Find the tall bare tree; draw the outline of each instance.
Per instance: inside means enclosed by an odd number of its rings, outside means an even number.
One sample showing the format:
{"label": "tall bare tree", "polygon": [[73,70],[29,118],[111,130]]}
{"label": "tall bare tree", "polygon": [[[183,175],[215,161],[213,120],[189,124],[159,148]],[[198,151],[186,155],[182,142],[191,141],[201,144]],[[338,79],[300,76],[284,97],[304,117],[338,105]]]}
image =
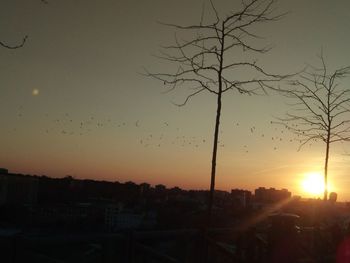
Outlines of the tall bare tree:
{"label": "tall bare tree", "polygon": [[350,66],[337,69],[335,71],[329,72],[322,54],[319,57],[321,61],[321,68],[311,67],[311,70],[306,70],[300,74],[298,80],[289,80],[289,88],[281,90],[284,95],[293,101],[292,110],[286,114],[286,118],[279,118],[279,123],[283,125],[292,132],[297,135],[300,143],[299,150],[306,144],[318,141],[324,142],[326,147],[325,151],[324,172],[324,199],[326,202],[328,195],[328,168],[330,149],[330,145],[335,142],[346,141],[350,140],[350,89],[342,87],[339,81],[350,74]]}
{"label": "tall bare tree", "polygon": [[210,1],[210,10],[213,15],[211,21],[205,22],[203,9],[201,18],[198,24],[188,25],[182,25],[161,23],[176,30],[174,44],[163,47],[158,57],[176,66],[173,72],[162,72],[152,73],[146,70],[146,74],[163,82],[168,91],[173,91],[179,88],[186,88],[189,92],[184,101],[176,105],[183,106],[193,97],[202,93],[208,93],[216,98],[216,114],[214,128],[210,188],[208,203],[208,217],[210,222],[212,210],[215,186],[217,152],[222,104],[222,98],[227,92],[251,95],[258,93],[265,92],[265,88],[270,87],[271,83],[282,79],[283,75],[271,74],[264,70],[255,59],[257,54],[261,55],[269,51],[269,47],[256,46],[256,42],[262,38],[256,34],[256,25],[279,20],[284,14],[273,14],[274,0],[242,0],[239,11],[232,11],[227,15],[220,15],[214,4]]}

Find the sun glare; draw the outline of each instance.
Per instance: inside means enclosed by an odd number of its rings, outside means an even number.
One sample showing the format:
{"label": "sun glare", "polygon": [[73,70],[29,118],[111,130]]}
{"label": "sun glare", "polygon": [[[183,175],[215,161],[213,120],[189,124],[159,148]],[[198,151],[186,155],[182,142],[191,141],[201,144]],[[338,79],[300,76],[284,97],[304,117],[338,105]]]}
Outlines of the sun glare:
{"label": "sun glare", "polygon": [[324,179],[322,173],[318,172],[310,172],[312,173],[307,173],[304,175],[304,179],[302,181],[302,187],[305,192],[311,195],[315,195],[319,196],[319,195],[323,194],[325,187],[324,183]]}

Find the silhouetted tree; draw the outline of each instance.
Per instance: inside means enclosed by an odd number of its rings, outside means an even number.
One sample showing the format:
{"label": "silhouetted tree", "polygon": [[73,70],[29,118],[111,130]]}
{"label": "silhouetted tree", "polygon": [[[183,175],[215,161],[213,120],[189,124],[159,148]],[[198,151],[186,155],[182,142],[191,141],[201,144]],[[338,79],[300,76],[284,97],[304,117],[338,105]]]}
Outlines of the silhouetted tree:
{"label": "silhouetted tree", "polygon": [[256,25],[279,20],[283,15],[274,15],[272,11],[274,0],[249,0],[241,2],[240,10],[228,12],[230,14],[221,16],[211,1],[211,10],[214,17],[211,22],[204,22],[204,9],[200,22],[192,25],[181,25],[161,23],[179,31],[181,38],[175,33],[175,41],[173,45],[163,47],[158,57],[176,65],[177,70],[169,73],[160,72],[152,73],[146,70],[147,75],[163,82],[169,92],[181,87],[187,88],[190,92],[182,103],[175,105],[184,106],[192,97],[205,92],[214,96],[217,102],[211,166],[211,179],[208,206],[208,216],[210,221],[215,185],[217,151],[223,95],[229,92],[251,95],[262,92],[275,81],[280,81],[284,76],[267,73],[257,62],[253,57],[257,54],[267,53],[270,47],[256,47],[254,41],[261,38],[253,31]]}
{"label": "silhouetted tree", "polygon": [[296,103],[291,104],[293,109],[287,113],[285,118],[279,118],[281,124],[297,135],[300,143],[299,151],[305,144],[320,140],[326,144],[324,168],[324,182],[325,186],[324,193],[324,200],[327,200],[328,192],[328,167],[330,148],[331,143],[350,140],[350,89],[343,88],[340,84],[340,80],[350,74],[350,66],[340,68],[330,73],[327,67],[322,54],[319,57],[321,61],[321,68],[311,67],[313,70],[306,70],[299,74],[298,79],[289,81],[289,88],[281,90],[284,95]]}
{"label": "silhouetted tree", "polygon": [[23,41],[19,44],[13,45],[6,44],[5,42],[0,41],[0,46],[8,49],[17,49],[23,47],[28,37],[29,36],[25,36],[22,40]]}
{"label": "silhouetted tree", "polygon": [[[28,37],[27,35],[25,36],[24,36],[21,43],[13,45],[8,44],[0,40],[0,46],[4,48],[11,49],[17,49],[23,47]],[[45,4],[48,4],[48,1],[46,0],[41,0],[39,1]]]}

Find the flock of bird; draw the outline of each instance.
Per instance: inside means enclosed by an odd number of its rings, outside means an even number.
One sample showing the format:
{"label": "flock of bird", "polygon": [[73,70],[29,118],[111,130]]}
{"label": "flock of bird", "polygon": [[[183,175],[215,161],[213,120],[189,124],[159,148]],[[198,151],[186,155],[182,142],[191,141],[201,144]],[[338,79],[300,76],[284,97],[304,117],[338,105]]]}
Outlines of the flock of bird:
{"label": "flock of bird", "polygon": [[[199,148],[206,145],[211,147],[213,138],[211,137],[191,136],[185,135],[183,131],[179,128],[166,121],[160,122],[151,128],[147,124],[140,120],[128,121],[116,121],[111,118],[106,118],[102,120],[93,116],[87,118],[82,120],[78,120],[67,113],[62,114],[60,118],[53,118],[47,113],[43,116],[48,124],[43,133],[67,136],[84,136],[102,129],[124,129],[124,134],[128,133],[133,129],[140,130],[134,135],[139,137],[134,139],[141,147],[159,147],[173,145],[183,147],[190,147]],[[294,142],[298,139],[284,139],[291,136],[283,136],[287,128],[280,126],[276,127],[271,122],[268,129],[265,133],[255,126],[248,127],[238,122],[231,123],[231,128],[236,129],[241,129],[245,134],[250,136],[249,142],[253,139],[252,136],[256,139],[268,141],[268,145],[274,150],[278,150],[282,142]],[[227,137],[222,130],[219,137],[218,147],[222,147],[229,146],[228,140],[224,144],[224,139]],[[248,154],[251,148],[248,143],[241,143],[240,149]],[[22,107],[20,108],[17,115],[19,119],[24,117],[25,114]],[[234,129],[231,134],[235,136]],[[149,132],[156,130],[158,132]]]}

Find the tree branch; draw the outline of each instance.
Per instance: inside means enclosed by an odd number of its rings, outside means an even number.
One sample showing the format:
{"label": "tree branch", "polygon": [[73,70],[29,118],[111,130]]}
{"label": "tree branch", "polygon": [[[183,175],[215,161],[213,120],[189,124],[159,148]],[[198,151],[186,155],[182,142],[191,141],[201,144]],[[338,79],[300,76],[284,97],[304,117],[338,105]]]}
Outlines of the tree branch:
{"label": "tree branch", "polygon": [[5,42],[0,41],[0,46],[1,46],[8,49],[17,49],[23,47],[28,37],[29,36],[25,36],[22,40],[22,42],[20,44],[16,45],[10,45],[3,43]]}

